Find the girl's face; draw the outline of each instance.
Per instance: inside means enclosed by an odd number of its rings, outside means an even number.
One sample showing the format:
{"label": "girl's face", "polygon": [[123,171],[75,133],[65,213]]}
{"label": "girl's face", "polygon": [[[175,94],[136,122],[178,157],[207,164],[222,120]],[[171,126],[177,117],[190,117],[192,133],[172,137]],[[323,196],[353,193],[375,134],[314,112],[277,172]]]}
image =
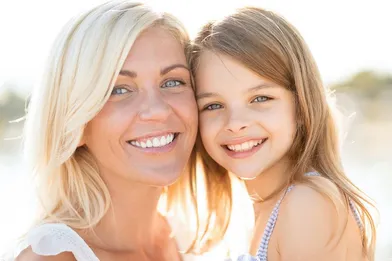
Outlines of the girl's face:
{"label": "girl's face", "polygon": [[196,94],[199,111],[199,122],[201,138],[206,150],[215,161],[229,171],[244,179],[253,179],[262,173],[287,159],[287,154],[292,145],[296,130],[295,103],[293,94],[285,88],[258,75],[241,64],[227,56],[205,51],[201,55],[196,75]]}
{"label": "girl's face", "polygon": [[111,179],[116,178],[125,181],[127,180],[154,186],[165,186],[175,181],[182,173],[188,161],[196,139],[198,119],[197,108],[183,46],[167,30],[157,27],[146,30],[138,37],[132,47],[117,79],[110,98],[103,108],[95,118],[89,122],[85,131],[85,144],[98,162],[101,172],[105,179]]}

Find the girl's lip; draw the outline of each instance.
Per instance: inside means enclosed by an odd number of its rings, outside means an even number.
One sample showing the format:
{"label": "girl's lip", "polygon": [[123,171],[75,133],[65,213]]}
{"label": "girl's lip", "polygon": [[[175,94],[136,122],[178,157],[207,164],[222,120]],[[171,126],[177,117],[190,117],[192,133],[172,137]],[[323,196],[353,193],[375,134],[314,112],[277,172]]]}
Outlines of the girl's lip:
{"label": "girl's lip", "polygon": [[268,138],[258,138],[246,137],[242,137],[240,138],[230,139],[232,140],[228,141],[221,145],[223,146],[234,145],[236,145],[251,141],[257,141],[255,142],[261,141],[266,139]]}
{"label": "girl's lip", "polygon": [[258,151],[259,151],[264,144],[268,139],[266,138],[264,139],[263,139],[261,143],[248,150],[244,151],[234,151],[229,149],[226,145],[222,146],[222,147],[228,156],[235,159],[243,159],[249,157],[253,155]]}

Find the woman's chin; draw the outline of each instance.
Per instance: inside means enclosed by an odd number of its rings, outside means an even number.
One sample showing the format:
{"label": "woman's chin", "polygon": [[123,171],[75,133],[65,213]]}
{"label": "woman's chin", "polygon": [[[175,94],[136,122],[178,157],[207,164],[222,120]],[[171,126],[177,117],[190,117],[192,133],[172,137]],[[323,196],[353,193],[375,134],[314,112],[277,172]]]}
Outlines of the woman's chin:
{"label": "woman's chin", "polygon": [[143,179],[142,183],[155,187],[164,187],[169,186],[178,181],[182,174],[180,173],[163,174],[162,172],[161,174],[153,173],[155,174],[148,177],[150,178],[146,179]]}

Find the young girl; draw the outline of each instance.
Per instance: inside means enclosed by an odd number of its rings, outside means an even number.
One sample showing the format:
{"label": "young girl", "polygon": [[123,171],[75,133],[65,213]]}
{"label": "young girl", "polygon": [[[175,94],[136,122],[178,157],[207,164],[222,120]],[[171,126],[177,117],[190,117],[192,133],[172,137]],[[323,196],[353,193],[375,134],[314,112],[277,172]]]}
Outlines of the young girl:
{"label": "young girl", "polygon": [[365,196],[346,176],[341,165],[336,128],[316,64],[304,41],[296,29],[281,17],[269,11],[257,8],[243,8],[219,21],[206,24],[195,40],[191,67],[195,75],[201,142],[199,152],[208,175],[224,176],[229,171],[245,181],[249,195],[254,199],[255,225],[249,255],[242,256],[239,260],[296,260],[307,261],[374,260],[375,228],[373,220],[363,201],[368,202]]}
{"label": "young girl", "polygon": [[[199,214],[195,201],[186,200],[195,198],[196,182],[192,153],[197,132],[197,106],[192,88],[187,56],[189,38],[184,28],[178,20],[170,15],[157,13],[144,4],[127,1],[110,1],[87,11],[74,19],[62,30],[53,47],[43,81],[33,93],[28,112],[25,137],[26,151],[38,182],[41,211],[37,223],[27,234],[23,243],[25,248],[16,260],[92,260],[182,260],[178,249],[189,246],[173,237],[166,219],[158,210],[157,206],[162,194],[166,195],[168,209],[178,205],[178,214]],[[205,224],[213,226],[215,235],[210,242],[199,244],[208,233],[200,234],[196,232],[195,244],[191,245],[191,250],[201,245],[209,245],[219,240],[226,229],[228,218],[219,204],[213,204]],[[213,202],[221,197],[230,199],[230,190],[219,189],[207,192]],[[212,212],[221,218],[212,220]]]}

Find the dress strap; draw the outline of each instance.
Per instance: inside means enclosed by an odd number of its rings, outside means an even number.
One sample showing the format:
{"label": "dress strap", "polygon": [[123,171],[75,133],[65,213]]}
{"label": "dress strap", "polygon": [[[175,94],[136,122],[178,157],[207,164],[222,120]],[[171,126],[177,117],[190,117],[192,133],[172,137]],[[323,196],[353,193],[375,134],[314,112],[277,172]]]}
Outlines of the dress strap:
{"label": "dress strap", "polygon": [[294,185],[290,185],[287,189],[284,194],[278,201],[275,206],[268,220],[267,225],[264,231],[260,246],[259,247],[257,254],[258,261],[267,261],[267,257],[269,241],[271,237],[273,231],[278,217],[279,210],[281,203],[286,195],[288,193],[293,189]]}

